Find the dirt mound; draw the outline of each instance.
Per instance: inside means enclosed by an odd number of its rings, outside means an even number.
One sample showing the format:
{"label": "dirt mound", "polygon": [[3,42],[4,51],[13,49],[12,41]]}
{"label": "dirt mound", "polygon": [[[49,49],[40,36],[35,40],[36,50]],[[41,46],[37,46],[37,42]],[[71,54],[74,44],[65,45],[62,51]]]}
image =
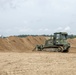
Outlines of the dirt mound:
{"label": "dirt mound", "polygon": [[35,48],[34,47],[38,44],[43,44],[44,43],[46,39],[42,36],[37,36],[35,37],[29,36],[25,38],[23,38],[11,36],[12,37],[4,38],[0,38],[0,51],[7,51],[5,52],[10,51],[11,53],[11,51],[16,52],[20,52],[33,51],[31,50]]}
{"label": "dirt mound", "polygon": [[[10,51],[15,52],[28,52],[33,50],[37,44],[41,44],[40,45],[45,43],[45,39],[46,41],[45,37],[41,36],[35,36],[37,37],[29,36],[25,38],[23,38],[12,36],[11,37],[5,38],[0,38],[0,51],[5,52],[12,52]],[[76,52],[76,38],[72,39],[68,39],[68,41],[71,45],[70,52]]]}
{"label": "dirt mound", "polygon": [[76,38],[72,39],[68,39],[69,44],[70,42],[71,47],[69,51],[72,52],[76,52]]}
{"label": "dirt mound", "polygon": [[71,45],[71,47],[76,47],[76,38],[72,39],[68,39],[68,41]]}

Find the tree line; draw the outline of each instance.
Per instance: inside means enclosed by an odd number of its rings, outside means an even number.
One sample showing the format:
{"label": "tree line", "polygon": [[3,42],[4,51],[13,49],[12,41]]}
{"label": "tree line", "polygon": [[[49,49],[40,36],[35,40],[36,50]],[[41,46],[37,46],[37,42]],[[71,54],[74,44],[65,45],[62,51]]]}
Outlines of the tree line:
{"label": "tree line", "polygon": [[[53,37],[53,35],[44,35],[46,34],[40,35],[29,35],[23,34],[25,35],[17,35],[17,37],[23,37],[32,36],[36,37],[37,36],[42,36],[49,37]],[[73,35],[68,35],[68,38],[72,38],[70,39],[75,38],[76,38],[76,35],[71,34]]]}

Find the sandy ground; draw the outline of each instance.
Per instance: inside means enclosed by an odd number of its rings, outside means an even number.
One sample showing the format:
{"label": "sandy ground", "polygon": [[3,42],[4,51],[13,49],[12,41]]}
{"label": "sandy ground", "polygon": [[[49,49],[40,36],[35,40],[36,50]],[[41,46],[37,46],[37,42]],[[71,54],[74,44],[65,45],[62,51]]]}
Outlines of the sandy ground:
{"label": "sandy ground", "polygon": [[76,75],[76,53],[58,53],[42,52],[26,53],[11,53],[7,52],[9,53],[0,53],[0,75]]}

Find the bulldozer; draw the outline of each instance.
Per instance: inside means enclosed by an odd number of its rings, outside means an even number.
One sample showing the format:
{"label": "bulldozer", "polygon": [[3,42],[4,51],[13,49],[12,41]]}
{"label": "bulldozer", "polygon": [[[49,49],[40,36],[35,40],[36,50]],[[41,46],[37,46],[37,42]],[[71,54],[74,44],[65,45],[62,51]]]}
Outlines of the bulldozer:
{"label": "bulldozer", "polygon": [[67,42],[68,34],[65,32],[55,32],[53,36],[51,37],[49,37],[51,38],[47,40],[46,39],[45,44],[41,45],[37,45],[34,50],[40,51],[44,51],[57,52],[68,52],[70,47],[70,43]]}

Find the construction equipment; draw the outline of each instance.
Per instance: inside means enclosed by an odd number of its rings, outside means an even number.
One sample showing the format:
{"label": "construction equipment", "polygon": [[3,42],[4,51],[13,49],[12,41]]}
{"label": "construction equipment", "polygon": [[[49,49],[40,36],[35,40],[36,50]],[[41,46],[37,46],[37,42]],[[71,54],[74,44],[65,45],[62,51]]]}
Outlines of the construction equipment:
{"label": "construction equipment", "polygon": [[57,32],[55,33],[54,33],[53,37],[52,37],[48,40],[46,40],[44,45],[37,45],[35,49],[35,50],[40,51],[47,51],[60,52],[68,52],[70,47],[70,45],[67,41],[68,34],[65,32]]}

